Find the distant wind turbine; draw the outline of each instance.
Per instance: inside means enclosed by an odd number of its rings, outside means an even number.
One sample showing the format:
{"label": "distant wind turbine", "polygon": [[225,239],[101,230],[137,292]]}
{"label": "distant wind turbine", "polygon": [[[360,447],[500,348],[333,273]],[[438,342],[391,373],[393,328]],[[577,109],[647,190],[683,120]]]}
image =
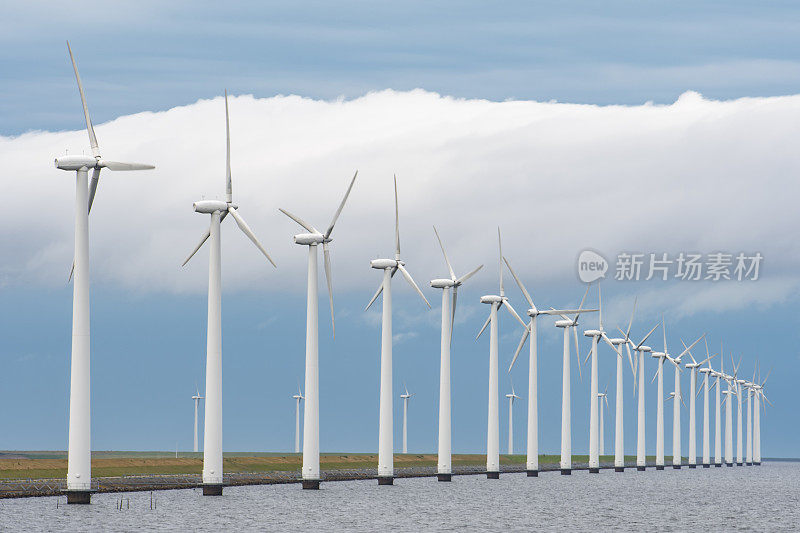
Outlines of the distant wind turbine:
{"label": "distant wind turbine", "polygon": [[639,343],[635,343],[630,337],[630,331],[623,332],[628,343],[626,347],[629,351],[631,347],[636,353],[636,358],[634,362],[634,375],[635,377],[633,389],[636,395],[638,392],[637,413],[637,471],[645,471],[646,467],[645,430],[646,432],[645,419],[645,354],[652,352],[652,349],[644,344],[648,338],[661,324],[657,323],[644,337]]}
{"label": "distant wind turbine", "polygon": [[403,454],[408,454],[407,437],[408,415],[408,402],[413,395],[409,393],[405,383],[403,383],[404,389],[404,393],[400,395],[400,396],[403,401]]}
{"label": "distant wind turbine", "polygon": [[511,393],[505,395],[508,400],[508,454],[513,455],[513,410],[513,404],[516,399],[523,399],[516,395],[514,389],[512,380],[511,385]]}
{"label": "distant wind turbine", "polygon": [[226,145],[226,201],[203,200],[193,203],[194,212],[210,215],[210,225],[183,264],[185,266],[208,239],[210,241],[209,260],[206,384],[205,391],[206,397],[204,423],[203,495],[221,495],[223,483],[222,438],[222,353],[221,308],[221,246],[220,223],[229,213],[242,231],[274,267],[274,262],[245,221],[238,212],[238,205],[232,202],[232,190],[230,146],[230,134],[227,92],[225,92]]}
{"label": "distant wind turbine", "polygon": [[[605,444],[604,435],[604,413],[605,409],[609,408],[607,397],[607,390],[608,386],[607,385],[603,393],[598,393],[598,397],[600,402],[599,415],[599,455],[604,457],[605,453],[604,442]],[[605,404],[604,406],[603,401]]]}
{"label": "distant wind turbine", "polygon": [[[75,60],[68,42],[68,50],[80,94],[92,155],[65,155],[55,159],[55,167],[62,170],[76,172],[76,189],[74,221],[74,249],[72,277],[74,273],[73,290],[72,329],[67,480],[67,500],[69,504],[90,504],[91,485],[90,368],[90,310],[89,287],[89,240],[88,217],[91,210],[102,168],[117,171],[154,169],[152,165],[116,162],[103,159],[90,117],[87,103]],[[88,178],[88,169],[92,170],[91,185]]]}
{"label": "distant wind turbine", "polygon": [[200,400],[205,399],[199,394],[199,389],[196,385],[196,394],[191,398],[194,402],[194,443],[193,450],[196,454],[199,451],[198,446],[198,409]]}
{"label": "distant wind turbine", "polygon": [[395,259],[376,259],[371,261],[370,266],[374,269],[383,270],[383,281],[367,305],[365,310],[369,309],[378,296],[383,292],[382,327],[380,373],[379,428],[378,479],[379,485],[392,485],[394,476],[393,459],[393,410],[392,375],[392,303],[391,280],[395,273],[399,270],[408,283],[412,286],[430,309],[429,303],[405,267],[400,255],[399,216],[396,175],[394,181],[395,207]]}
{"label": "distant wind turbine", "polygon": [[298,383],[298,392],[291,397],[296,400],[296,413],[295,436],[295,447],[294,452],[299,454],[300,450],[300,405],[301,401],[305,399],[302,393],[302,391],[300,387]]}
{"label": "distant wind turbine", "polygon": [[[688,459],[690,468],[696,468],[697,457],[696,440],[696,397],[699,391],[696,393],[697,373],[699,367],[711,359],[714,356],[710,356],[698,363],[694,358],[690,349],[688,354],[693,362],[685,364],[686,368],[690,370],[690,390],[689,397],[690,401],[689,416],[689,455]],[[685,348],[687,346],[681,341]]]}

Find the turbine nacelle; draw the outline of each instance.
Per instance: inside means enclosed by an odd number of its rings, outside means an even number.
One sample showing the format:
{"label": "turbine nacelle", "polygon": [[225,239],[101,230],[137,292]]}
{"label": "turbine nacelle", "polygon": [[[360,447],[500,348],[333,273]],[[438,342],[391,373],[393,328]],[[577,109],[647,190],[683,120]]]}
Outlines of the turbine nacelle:
{"label": "turbine nacelle", "polygon": [[94,168],[98,166],[99,160],[95,157],[83,155],[66,155],[61,157],[55,158],[54,163],[55,167],[62,170],[73,171],[84,169]]}
{"label": "turbine nacelle", "polygon": [[499,304],[503,302],[506,298],[496,295],[485,295],[480,297],[480,302],[484,304],[495,304],[495,303]]}
{"label": "turbine nacelle", "polygon": [[298,234],[293,237],[295,243],[299,245],[316,245],[331,242],[332,239],[326,239],[324,235],[320,233],[304,233],[302,234]]}
{"label": "turbine nacelle", "polygon": [[666,357],[666,354],[663,352],[651,352],[651,357],[656,358],[662,358]]}
{"label": "turbine nacelle", "polygon": [[236,208],[237,206],[233,204],[229,204],[223,201],[215,200],[202,200],[193,203],[193,208],[195,212],[206,214],[212,214],[217,211],[222,212],[228,211],[229,206]]}
{"label": "turbine nacelle", "polygon": [[450,279],[435,279],[430,281],[430,286],[433,288],[445,289],[457,286],[458,284],[457,282]]}
{"label": "turbine nacelle", "polygon": [[405,263],[401,261],[393,259],[377,259],[370,261],[371,268],[376,269],[384,270],[390,268],[397,268],[398,265],[405,265]]}
{"label": "turbine nacelle", "polygon": [[652,352],[652,351],[651,347],[647,346],[640,346],[638,349],[638,351],[647,352]]}
{"label": "turbine nacelle", "polygon": [[612,344],[616,346],[624,344],[627,342],[626,339],[620,338],[612,338],[608,341]]}
{"label": "turbine nacelle", "polygon": [[602,331],[594,329],[589,329],[591,330],[587,330],[584,332],[584,336],[589,337],[599,337],[603,335]]}
{"label": "turbine nacelle", "polygon": [[562,328],[571,327],[575,325],[575,321],[573,320],[567,320],[561,319],[563,320],[558,320],[555,322],[555,326],[559,328]]}

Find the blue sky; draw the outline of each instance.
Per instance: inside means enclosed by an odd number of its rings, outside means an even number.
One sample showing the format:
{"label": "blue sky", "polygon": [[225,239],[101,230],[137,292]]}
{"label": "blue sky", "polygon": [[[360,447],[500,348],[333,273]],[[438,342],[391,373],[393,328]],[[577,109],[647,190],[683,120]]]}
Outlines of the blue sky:
{"label": "blue sky", "polygon": [[[791,198],[799,162],[789,138],[797,134],[797,99],[718,104],[712,100],[794,95],[800,79],[797,6],[791,2],[750,3],[509,3],[500,8],[476,2],[377,4],[365,2],[246,3],[120,3],[112,13],[88,1],[65,8],[34,2],[7,8],[7,31],[0,35],[0,137],[15,180],[4,183],[9,198],[40,198],[30,212],[18,213],[0,235],[6,253],[0,260],[0,361],[0,449],[62,449],[66,445],[71,287],[64,284],[70,255],[72,190],[50,164],[53,146],[83,148],[86,133],[17,135],[33,130],[74,132],[82,127],[79,103],[64,43],[68,37],[75,51],[95,125],[145,111],[170,113],[136,116],[97,128],[101,144],[121,151],[120,130],[155,126],[137,138],[168,139],[196,130],[217,131],[222,88],[241,96],[232,106],[234,142],[244,143],[254,126],[283,128],[267,140],[298,156],[280,161],[269,144],[234,145],[236,191],[242,191],[243,214],[278,260],[279,271],[270,272],[232,226],[225,231],[223,270],[225,450],[283,451],[293,447],[295,382],[303,377],[305,294],[301,251],[289,243],[294,226],[275,213],[278,205],[324,224],[354,167],[365,171],[341,220],[334,252],[338,339],[330,342],[325,302],[321,304],[322,451],[373,451],[377,448],[378,316],[361,311],[380,280],[360,255],[357,269],[349,263],[356,250],[372,257],[387,248],[392,232],[387,171],[378,164],[396,149],[401,179],[401,216],[410,270],[420,284],[445,273],[429,225],[444,224],[443,238],[459,271],[481,262],[487,266],[461,294],[453,354],[454,450],[480,453],[485,447],[487,339],[473,341],[486,312],[476,298],[495,289],[494,226],[509,232],[506,250],[539,304],[575,305],[583,292],[572,271],[577,252],[591,246],[611,257],[621,250],[765,252],[763,279],[748,285],[603,283],[609,323],[623,323],[636,293],[643,303],[634,331],[643,333],[666,312],[671,350],[707,331],[716,351],[721,340],[745,360],[742,371],[750,378],[755,357],[774,370],[767,390],[775,405],[763,419],[763,455],[798,456],[797,418],[791,393],[800,365],[797,347],[798,254],[790,231],[798,221]],[[202,167],[222,168],[218,151],[191,168],[180,165],[199,149],[169,144],[181,156],[158,155],[160,172],[125,182],[106,178],[92,221],[92,320],[93,448],[111,449],[190,449],[194,383],[204,384],[206,255],[201,253],[184,272],[176,266],[207,223],[187,210],[190,202],[220,183],[221,175],[204,176]],[[395,388],[405,380],[413,393],[409,449],[434,452],[438,377],[438,291],[425,290],[435,309],[427,312],[407,287],[399,286],[396,300]],[[561,336],[548,324],[540,328],[540,441],[543,452],[558,451]],[[405,134],[407,128],[392,113],[412,115],[429,129],[423,111],[430,109],[444,124],[475,115],[462,129],[506,133],[471,144],[457,137],[436,137],[429,150],[413,143],[419,129],[376,148],[382,119]],[[476,150],[487,157],[486,173],[447,180],[453,204],[446,213],[431,197],[437,174]],[[250,187],[261,172],[302,177],[301,186],[316,186],[321,170],[332,170],[321,200],[301,189],[268,189],[268,201]],[[573,367],[573,450],[586,450],[588,387]],[[556,224],[527,224],[553,214],[552,197],[581,215],[559,243]],[[557,101],[610,107],[494,107],[476,99]],[[619,150],[591,135],[613,138],[633,124],[646,129],[651,122],[660,133],[650,141],[622,135]],[[510,359],[521,332],[508,318],[502,324],[501,366]],[[623,186],[592,189],[593,172],[634,176]],[[634,404],[626,394],[626,447],[634,450]],[[524,450],[525,401],[516,407],[516,450]],[[479,190],[486,212],[463,216],[474,202],[463,189]],[[600,372],[601,389],[613,376],[613,360],[606,350]],[[517,393],[527,398],[525,360],[514,373]],[[238,163],[261,147],[269,156],[263,166]],[[517,121],[531,110],[547,114],[540,127]],[[644,103],[671,104],[687,91],[699,91],[707,100],[687,96],[679,105],[649,108]],[[433,160],[428,181],[402,181]],[[487,189],[482,176],[499,169],[496,189]],[[350,133],[372,120],[377,128],[351,140]],[[310,100],[267,101],[277,94],[297,94]],[[522,295],[506,281],[513,303],[522,312]],[[157,151],[143,143],[132,150],[139,159]],[[748,129],[764,133],[759,142],[741,141]],[[685,121],[684,136],[672,134],[672,120]],[[501,447],[505,448],[505,403],[501,403]],[[524,182],[515,172],[542,163]],[[321,118],[342,109],[334,128]],[[334,105],[339,98],[356,99],[349,108]],[[438,100],[428,93],[459,97],[465,101]],[[562,115],[568,127],[550,130]],[[623,193],[627,211],[612,201]],[[397,90],[358,100],[368,92]],[[648,428],[649,450],[654,444],[654,428]],[[656,405],[650,388],[648,411]]]}

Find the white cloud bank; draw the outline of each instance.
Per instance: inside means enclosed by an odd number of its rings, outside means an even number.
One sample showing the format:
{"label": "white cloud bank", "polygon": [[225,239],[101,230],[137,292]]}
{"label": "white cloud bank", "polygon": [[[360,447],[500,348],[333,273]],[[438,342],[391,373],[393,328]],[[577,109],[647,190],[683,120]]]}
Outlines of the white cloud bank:
{"label": "white cloud bank", "polygon": [[[326,226],[354,170],[359,169],[359,179],[334,234],[333,252],[335,288],[369,295],[380,280],[368,267],[369,259],[393,252],[392,173],[398,174],[403,254],[419,283],[446,274],[430,225],[436,224],[460,273],[482,262],[488,265],[478,283],[488,290],[495,282],[496,226],[502,226],[506,253],[526,278],[541,283],[575,283],[574,262],[578,252],[588,246],[612,255],[620,251],[759,251],[765,256],[762,278],[771,280],[770,295],[797,286],[798,247],[794,243],[800,222],[797,205],[800,162],[800,96],[711,101],[689,91],[671,105],[601,106],[521,101],[496,102],[448,98],[420,90],[402,93],[388,90],[345,101],[317,101],[294,96],[259,99],[241,95],[230,100],[234,199],[243,215],[279,265],[275,271],[228,219],[223,230],[223,282],[226,290],[295,291],[305,286],[305,251],[290,241],[299,228],[276,210],[282,206],[320,227]],[[208,217],[192,213],[191,203],[202,198],[222,198],[224,191],[224,109],[221,97],[161,112],[130,115],[96,127],[103,156],[109,159],[150,162],[158,166],[155,171],[130,173],[104,171],[91,218],[92,281],[141,291],[206,292],[207,256],[205,248],[185,269],[179,266],[208,224]],[[0,137],[0,158],[3,162],[4,223],[0,229],[2,283],[19,286],[64,284],[68,274],[73,244],[74,174],[54,169],[52,161],[58,154],[88,151],[86,132],[30,132],[15,138]],[[751,287],[740,297],[721,296],[719,286],[695,285],[690,298],[675,303],[685,312],[742,305],[762,297]],[[82,121],[77,94],[73,105],[76,128]]]}

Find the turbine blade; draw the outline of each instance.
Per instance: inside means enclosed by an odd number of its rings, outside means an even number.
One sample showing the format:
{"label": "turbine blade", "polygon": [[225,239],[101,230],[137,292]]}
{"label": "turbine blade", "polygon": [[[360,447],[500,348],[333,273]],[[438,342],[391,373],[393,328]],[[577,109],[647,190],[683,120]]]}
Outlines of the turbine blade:
{"label": "turbine blade", "polygon": [[261,244],[255,235],[235,208],[229,205],[228,211],[234,218],[239,228],[255,245],[269,261],[274,267],[277,267],[275,263]]}
{"label": "turbine blade", "polygon": [[398,203],[397,184],[396,175],[394,175],[394,187],[395,209],[395,233],[396,255],[396,259],[400,259],[400,247],[399,224],[399,212]]}
{"label": "turbine blade", "polygon": [[358,173],[357,169],[340,204],[324,236],[326,239],[329,238],[333,230],[335,224],[338,219],[349,196],[352,189]]}
{"label": "turbine blade", "polygon": [[502,265],[502,259],[503,255],[502,250],[502,244],[500,232],[500,228],[498,226],[498,236],[499,254],[501,259],[499,261],[499,275],[500,297],[504,296],[503,272]]}
{"label": "turbine blade", "polygon": [[148,170],[154,169],[156,167],[149,164],[121,162],[104,160],[100,160],[99,165],[112,171],[125,171]]}
{"label": "turbine blade", "polygon": [[599,309],[598,314],[598,320],[599,328],[597,328],[601,331],[604,331],[603,327],[602,318],[602,302],[601,287],[599,283],[598,284],[598,304],[599,302],[598,309]]}
{"label": "turbine blade", "polygon": [[480,270],[484,267],[481,265],[476,268],[467,274],[456,280],[456,283],[460,285],[461,284],[470,278]]}
{"label": "turbine blade", "polygon": [[185,266],[190,260],[199,250],[210,236],[210,229],[207,229],[204,233],[197,245],[189,255],[182,264],[181,266]]}
{"label": "turbine blade", "polygon": [[383,283],[382,281],[377,290],[365,308],[365,311],[369,309],[374,302],[381,293],[383,289]]}
{"label": "turbine blade", "polygon": [[667,349],[666,332],[665,324],[664,323],[664,318],[662,314],[662,328],[663,336],[664,348],[664,352],[665,354],[669,353]]}
{"label": "turbine blade", "polygon": [[523,327],[523,328],[527,328],[527,324],[523,321],[517,312],[513,308],[508,300],[503,300],[501,304],[504,307],[512,314]]}
{"label": "turbine blade", "polygon": [[638,295],[636,298],[635,296],[634,304],[629,323],[628,327],[625,333],[625,335],[626,341],[629,337],[631,328],[638,300]]}
{"label": "turbine blade", "polygon": [[535,310],[536,308],[529,293],[515,272],[507,258],[503,256],[503,260],[512,275],[512,276],[529,304],[531,308]]}
{"label": "turbine blade", "polygon": [[330,251],[327,242],[323,242],[324,268],[328,292],[332,326],[332,336],[335,340],[335,329],[334,310],[332,290],[332,275],[331,268]]}
{"label": "turbine blade", "polygon": [[443,246],[441,239],[435,226],[433,226],[434,231],[441,249],[448,268],[451,276],[451,281],[456,281],[456,276]]}
{"label": "turbine blade", "polygon": [[88,209],[88,213],[91,213],[93,202],[96,194],[101,168],[97,167],[92,170],[92,175],[89,187]]}
{"label": "turbine blade", "polygon": [[636,369],[634,364],[630,346],[627,342],[625,345],[627,354],[629,360],[629,364],[632,370],[633,375],[635,380],[636,373]]}
{"label": "turbine blade", "polygon": [[637,349],[644,345],[644,344],[649,336],[658,328],[660,324],[658,322],[648,333],[636,347]]}
{"label": "turbine blade", "polygon": [[300,218],[281,208],[279,208],[279,211],[286,215],[301,226],[308,231],[312,233],[319,233],[319,231],[310,224],[306,222]]}
{"label": "turbine blade", "polygon": [[582,383],[582,373],[580,361],[579,352],[577,328],[576,326],[572,326],[574,342],[575,346],[575,353],[578,360],[579,379]]}
{"label": "turbine blade", "polygon": [[705,332],[702,336],[697,339],[687,348],[675,359],[680,359],[683,355],[690,351],[697,343],[705,337]]}
{"label": "turbine blade", "polygon": [[225,90],[225,110],[226,132],[226,194],[227,202],[232,202],[232,190],[231,167],[230,137],[229,116],[228,101],[227,90]]}
{"label": "turbine blade", "polygon": [[88,134],[91,148],[93,156],[96,158],[100,156],[98,142],[93,128],[81,80],[78,71],[75,59],[68,41],[67,42],[68,50],[74,71],[79,90]]}
{"label": "turbine blade", "polygon": [[480,337],[485,330],[489,324],[491,320],[491,313],[488,318],[486,320],[476,337],[476,340]]}
{"label": "turbine blade", "polygon": [[398,263],[398,268],[401,272],[408,283],[413,287],[423,300],[429,308],[431,307],[429,303],[422,292],[409,273],[402,264]]}
{"label": "turbine blade", "polygon": [[[593,350],[591,347],[586,357],[583,362],[584,366],[588,361],[589,359],[592,354]],[[580,360],[579,361],[580,363]]]}
{"label": "turbine blade", "polygon": [[514,365],[524,345],[530,334],[530,330],[527,326],[519,343],[511,362],[509,367],[508,372],[510,372]]}

